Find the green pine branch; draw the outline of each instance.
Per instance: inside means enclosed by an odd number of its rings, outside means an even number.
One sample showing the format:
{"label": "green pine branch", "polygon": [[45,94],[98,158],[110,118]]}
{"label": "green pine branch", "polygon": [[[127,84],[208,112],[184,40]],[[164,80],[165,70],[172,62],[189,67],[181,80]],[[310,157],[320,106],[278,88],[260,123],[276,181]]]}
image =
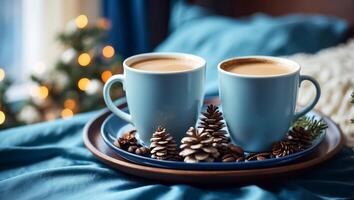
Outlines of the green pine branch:
{"label": "green pine branch", "polygon": [[[67,46],[69,46],[80,52],[86,51],[100,44],[106,35],[106,30],[102,28],[95,26],[90,26],[83,29],[77,29],[77,30],[70,33],[68,33],[64,32],[59,34],[58,39],[61,43]],[[87,40],[91,41],[88,43],[84,41],[89,41]]]}
{"label": "green pine branch", "polygon": [[311,137],[313,139],[317,138],[323,130],[327,129],[328,127],[327,123],[322,119],[319,120],[314,117],[315,116],[310,117],[304,116],[305,117],[301,117],[294,122],[291,128],[293,129],[300,128],[300,127],[305,129],[306,130],[307,130]]}
{"label": "green pine branch", "polygon": [[0,125],[0,130],[5,128],[9,128],[18,125],[22,124],[21,123],[17,121],[16,116],[15,117],[16,112],[10,107],[12,107],[8,101],[5,95],[6,92],[13,82],[8,79],[4,79],[6,80],[0,81],[0,111],[2,111],[5,115],[5,123],[1,124]]}
{"label": "green pine branch", "polygon": [[[121,73],[122,58],[117,53],[111,57],[108,58],[103,55],[102,50],[106,44],[105,39],[107,35],[109,27],[99,23],[80,28],[64,31],[58,34],[57,38],[59,42],[66,50],[68,56],[60,57],[54,66],[43,74],[39,75],[32,74],[31,79],[36,85],[46,87],[49,93],[44,97],[40,97],[38,93],[33,93],[34,96],[23,102],[16,109],[10,110],[13,106],[9,106],[4,95],[11,83],[3,81],[0,82],[0,109],[6,113],[6,120],[4,124],[0,125],[0,129],[6,127],[10,127],[31,122],[19,122],[18,115],[26,105],[30,106],[38,111],[42,120],[47,120],[48,113],[61,118],[61,111],[66,108],[71,109],[74,114],[104,107],[104,103],[101,90],[105,80],[102,77],[102,73],[109,70],[112,74]],[[88,53],[90,57],[89,65],[85,66],[81,66],[77,59],[84,53]],[[78,87],[79,79],[86,78],[90,80],[91,85],[90,89],[83,89]],[[117,98],[122,95],[122,90],[119,85],[115,85],[112,89],[112,97]],[[65,103],[68,100],[72,100],[76,103],[69,108]],[[43,103],[34,102],[37,98],[42,98]]]}

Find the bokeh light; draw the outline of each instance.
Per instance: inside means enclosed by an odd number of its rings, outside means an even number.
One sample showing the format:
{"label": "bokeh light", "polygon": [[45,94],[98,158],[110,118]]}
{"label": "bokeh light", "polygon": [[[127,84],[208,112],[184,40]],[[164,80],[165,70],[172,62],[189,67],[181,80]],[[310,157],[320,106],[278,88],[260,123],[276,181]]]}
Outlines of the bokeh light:
{"label": "bokeh light", "polygon": [[101,75],[101,78],[103,82],[105,82],[112,76],[112,72],[108,70],[104,71]]}
{"label": "bokeh light", "polygon": [[91,81],[87,78],[81,78],[78,82],[78,88],[83,91],[85,91],[87,88],[90,82]]}
{"label": "bokeh light", "polygon": [[48,96],[49,92],[48,88],[45,86],[41,86],[39,87],[38,88],[38,96],[39,98],[44,99]]}
{"label": "bokeh light", "polygon": [[75,20],[76,25],[78,28],[82,28],[86,27],[88,23],[88,19],[86,15],[79,15]]}
{"label": "bokeh light", "polygon": [[47,112],[49,113],[45,113],[45,119],[48,121],[55,120],[57,117],[56,113],[52,112]]}
{"label": "bokeh light", "polygon": [[61,114],[62,118],[67,119],[67,118],[71,118],[73,115],[74,114],[72,110],[68,108],[66,108],[62,110]]}
{"label": "bokeh light", "polygon": [[6,119],[5,113],[2,111],[0,111],[0,125],[4,123]]}
{"label": "bokeh light", "polygon": [[91,58],[89,54],[87,53],[82,53],[78,58],[78,63],[82,66],[86,66],[90,64],[91,60]]}
{"label": "bokeh light", "polygon": [[74,110],[76,106],[76,101],[73,99],[66,99],[64,102],[64,107],[66,108],[70,108],[68,109]]}
{"label": "bokeh light", "polygon": [[97,20],[97,24],[100,28],[105,29],[107,30],[111,28],[111,24],[110,23],[107,19],[103,18],[101,18]]}
{"label": "bokeh light", "polygon": [[4,80],[5,78],[5,72],[1,67],[0,69],[0,81]]}
{"label": "bokeh light", "polygon": [[113,57],[115,53],[115,51],[113,47],[109,45],[105,46],[102,50],[102,53],[104,57],[109,58]]}

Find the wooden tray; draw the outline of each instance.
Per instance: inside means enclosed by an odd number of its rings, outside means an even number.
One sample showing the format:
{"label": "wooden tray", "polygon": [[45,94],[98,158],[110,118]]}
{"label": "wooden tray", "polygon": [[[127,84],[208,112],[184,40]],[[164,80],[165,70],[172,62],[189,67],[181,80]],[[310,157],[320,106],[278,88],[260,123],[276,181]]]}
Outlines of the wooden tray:
{"label": "wooden tray", "polygon": [[[298,174],[315,166],[329,159],[340,151],[344,143],[344,138],[339,128],[332,120],[325,116],[323,118],[329,126],[327,130],[326,137],[317,150],[316,150],[310,155],[295,163],[287,165],[261,169],[239,170],[213,171],[180,170],[168,169],[139,165],[123,159],[116,154],[106,145],[101,136],[100,132],[101,124],[112,112],[106,111],[87,123],[84,129],[83,136],[85,145],[93,154],[97,158],[104,163],[113,168],[132,175],[141,177],[161,182],[178,183],[201,184],[235,183],[240,184],[259,182],[263,180],[278,180],[282,177],[287,177]],[[127,103],[122,103],[117,107],[125,107]]]}

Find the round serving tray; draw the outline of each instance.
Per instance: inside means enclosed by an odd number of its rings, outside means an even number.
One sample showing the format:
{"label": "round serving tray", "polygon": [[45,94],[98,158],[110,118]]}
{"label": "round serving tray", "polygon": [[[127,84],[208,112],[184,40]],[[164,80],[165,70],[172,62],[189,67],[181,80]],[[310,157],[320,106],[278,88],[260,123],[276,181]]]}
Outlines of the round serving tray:
{"label": "round serving tray", "polygon": [[[87,123],[84,129],[83,136],[84,142],[87,148],[101,161],[113,168],[132,175],[154,180],[158,181],[178,183],[205,184],[230,183],[238,183],[240,184],[265,180],[270,180],[268,178],[272,178],[272,181],[279,178],[297,174],[309,169],[327,160],[340,151],[344,143],[344,138],[339,128],[332,120],[325,116],[321,115],[328,125],[325,139],[314,152],[295,163],[287,165],[259,169],[239,170],[220,170],[216,171],[210,170],[189,170],[167,169],[136,164],[119,157],[103,140],[101,136],[101,126],[103,122],[112,112],[105,111]],[[126,107],[126,103],[122,99],[118,105],[121,108]],[[210,103],[215,103],[215,99]]]}
{"label": "round serving tray", "polygon": [[[316,139],[312,141],[310,146],[304,150],[299,152],[294,153],[289,155],[277,158],[271,158],[264,160],[257,161],[259,160],[244,162],[209,162],[187,163],[179,161],[174,161],[153,159],[149,157],[140,156],[121,149],[115,146],[114,142],[125,133],[135,128],[132,125],[113,114],[107,117],[101,126],[101,135],[106,144],[119,156],[127,160],[137,164],[156,167],[163,168],[185,170],[233,170],[250,169],[271,167],[280,165],[284,165],[296,162],[298,160],[310,154],[315,151],[324,139],[326,134],[326,130],[322,131]],[[313,117],[318,120],[323,118],[317,113],[312,111],[306,115],[309,117]],[[247,154],[250,152],[244,152]]]}

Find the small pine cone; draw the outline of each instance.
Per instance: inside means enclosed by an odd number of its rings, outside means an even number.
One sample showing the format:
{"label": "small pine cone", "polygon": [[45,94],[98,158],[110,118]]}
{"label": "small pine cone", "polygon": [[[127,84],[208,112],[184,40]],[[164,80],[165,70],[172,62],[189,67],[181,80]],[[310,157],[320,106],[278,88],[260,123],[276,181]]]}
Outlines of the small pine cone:
{"label": "small pine cone", "polygon": [[290,131],[289,132],[287,136],[287,140],[296,142],[301,150],[305,149],[306,148],[311,145],[312,140],[310,135],[308,131],[301,127],[297,128],[295,128]]}
{"label": "small pine cone", "polygon": [[218,148],[213,147],[212,145],[213,139],[211,135],[207,132],[203,131],[204,130],[200,131],[192,127],[187,131],[187,137],[186,135],[183,139],[182,137],[180,148],[183,150],[179,153],[180,156],[184,158],[184,162],[192,163],[201,162],[213,162],[220,155],[217,149]]}
{"label": "small pine cone", "polygon": [[244,150],[240,147],[233,144],[229,144],[227,147],[227,152],[221,157],[221,161],[224,162],[241,162],[245,160],[244,154]]}
{"label": "small pine cone", "polygon": [[247,160],[245,161],[249,161],[258,160],[258,161],[265,160],[270,158],[274,158],[273,157],[271,152],[262,152],[260,153],[251,153],[248,155],[247,155],[245,159]]}
{"label": "small pine cone", "polygon": [[226,153],[228,150],[228,146],[230,143],[230,138],[226,136],[227,132],[224,130],[220,130],[216,132],[212,132],[211,134],[213,138],[213,146],[217,148],[222,154]]}
{"label": "small pine cone", "polygon": [[132,130],[128,132],[123,134],[122,137],[118,138],[114,143],[114,145],[124,150],[129,150],[127,149],[131,146],[139,146],[139,145],[135,136],[136,130]]}
{"label": "small pine cone", "polygon": [[287,156],[288,155],[298,152],[302,150],[297,143],[298,142],[292,141],[286,139],[281,141],[280,141],[274,144],[272,148],[272,155],[278,158],[279,157]]}
{"label": "small pine cone", "polygon": [[219,151],[223,151],[221,152],[227,151],[227,145],[228,145],[230,141],[229,137],[226,136],[227,132],[221,129],[225,127],[224,121],[223,123],[222,119],[223,121],[222,113],[219,111],[217,106],[211,104],[207,107],[207,111],[202,113],[203,117],[201,117],[200,121],[200,125],[197,127],[205,130],[203,131],[210,133],[213,138],[213,146],[219,149]]}
{"label": "small pine cone", "polygon": [[303,150],[307,148],[311,145],[312,140],[310,135],[308,131],[301,127],[297,128],[295,128],[289,131],[286,138],[274,144],[272,148],[272,155],[276,157],[281,157],[289,155]]}
{"label": "small pine cone", "polygon": [[197,128],[203,128],[205,132],[209,132],[210,133],[221,130],[225,125],[224,124],[222,121],[223,119],[222,114],[218,109],[218,107],[212,104],[211,104],[207,107],[207,111],[202,113],[203,117],[201,117],[201,121],[199,127]]}
{"label": "small pine cone", "polygon": [[151,141],[150,148],[151,158],[162,160],[179,160],[177,145],[175,141],[172,136],[168,133],[167,133],[165,128],[159,127],[157,129],[150,140]]}

